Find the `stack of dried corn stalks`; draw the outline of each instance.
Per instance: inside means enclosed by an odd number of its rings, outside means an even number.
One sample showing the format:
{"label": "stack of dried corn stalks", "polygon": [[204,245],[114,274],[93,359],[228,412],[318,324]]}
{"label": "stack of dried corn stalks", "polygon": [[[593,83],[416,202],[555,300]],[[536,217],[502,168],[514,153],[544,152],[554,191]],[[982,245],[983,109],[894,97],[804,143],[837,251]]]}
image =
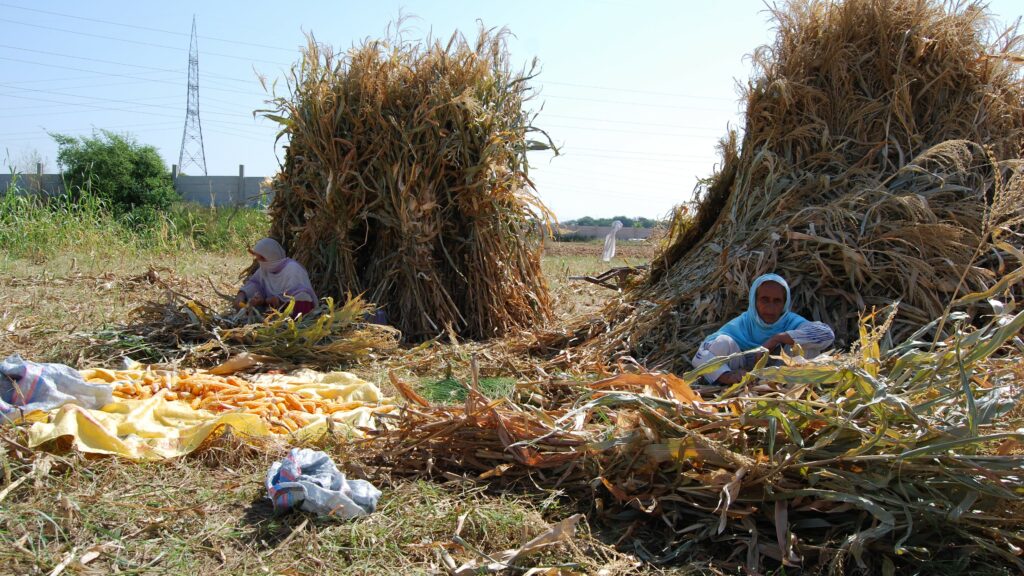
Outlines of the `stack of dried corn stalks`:
{"label": "stack of dried corn stalks", "polygon": [[424,473],[527,490],[550,489],[592,508],[593,520],[644,557],[657,561],[713,559],[757,575],[767,566],[802,566],[805,574],[897,573],[927,564],[929,573],[998,566],[1024,571],[1020,550],[1024,549],[1022,421],[1007,413],[1019,404],[1024,366],[1004,353],[1024,354],[1024,344],[1015,335],[1024,325],[1024,313],[998,315],[982,328],[972,329],[961,312],[948,316],[954,334],[934,351],[917,336],[883,352],[884,335],[895,317],[892,308],[864,321],[855,351],[811,364],[785,358],[782,366],[761,365],[752,372],[757,381],[745,382],[700,401],[688,387],[699,375],[622,375],[588,386],[549,384],[524,388],[521,403],[472,393],[464,406],[432,406],[397,379],[394,383],[410,404],[396,416],[394,429],[378,432],[377,459],[399,473]]}
{"label": "stack of dried corn stalks", "polygon": [[527,150],[548,146],[527,137],[538,132],[523,107],[531,92],[528,83],[535,72],[512,72],[505,46],[506,31],[481,30],[475,45],[457,34],[448,41],[407,42],[399,38],[371,41],[340,55],[311,39],[301,62],[293,67],[287,95],[275,98],[265,116],[279,122],[289,142],[283,168],[274,181],[271,235],[280,240],[294,258],[304,264],[318,293],[336,296],[360,292],[383,307],[389,319],[407,338],[418,340],[436,336],[450,326],[462,337],[491,338],[551,317],[549,295],[540,270],[539,224],[547,223],[551,215],[535,195],[528,175]]}
{"label": "stack of dried corn stalks", "polygon": [[[902,302],[892,330],[898,340],[945,312],[946,304],[961,294],[991,286],[1005,272],[1003,240],[1020,248],[1020,224],[1024,218],[1024,88],[1020,71],[1022,38],[1013,28],[989,41],[986,12],[980,3],[947,3],[934,0],[792,0],[773,10],[778,35],[774,44],[754,52],[757,73],[748,88],[745,130],[741,145],[735,132],[722,142],[723,164],[702,193],[696,218],[676,228],[668,246],[653,262],[648,280],[595,323],[577,326],[571,337],[591,344],[583,351],[601,359],[623,355],[684,370],[702,338],[745,309],[750,282],[764,272],[778,272],[792,284],[796,311],[834,326],[841,346],[857,340],[857,316],[867,308]],[[567,344],[563,336],[541,344],[556,351]]]}

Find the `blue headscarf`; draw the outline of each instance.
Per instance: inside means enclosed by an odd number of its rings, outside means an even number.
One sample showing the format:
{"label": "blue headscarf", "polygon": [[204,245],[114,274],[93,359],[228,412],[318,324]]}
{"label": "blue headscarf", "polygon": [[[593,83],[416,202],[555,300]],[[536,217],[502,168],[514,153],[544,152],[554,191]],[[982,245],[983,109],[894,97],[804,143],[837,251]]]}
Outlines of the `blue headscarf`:
{"label": "blue headscarf", "polygon": [[[777,334],[794,329],[807,321],[801,316],[790,311],[791,302],[790,289],[787,283],[782,277],[775,274],[765,274],[755,279],[751,287],[748,298],[748,309],[741,315],[731,320],[716,332],[708,337],[705,341],[711,340],[722,334],[730,336],[739,346],[744,351],[758,347],[771,337]],[[785,289],[786,297],[783,313],[776,322],[769,324],[760,318],[756,309],[756,296],[757,290],[763,283],[771,281],[779,284]]]}

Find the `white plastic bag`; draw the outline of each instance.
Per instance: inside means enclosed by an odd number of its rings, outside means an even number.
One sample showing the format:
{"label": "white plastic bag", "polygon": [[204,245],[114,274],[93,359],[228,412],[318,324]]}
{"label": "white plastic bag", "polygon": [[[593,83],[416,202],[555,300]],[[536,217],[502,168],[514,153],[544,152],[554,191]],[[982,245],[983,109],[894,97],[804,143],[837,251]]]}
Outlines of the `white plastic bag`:
{"label": "white plastic bag", "polygon": [[99,409],[113,401],[113,388],[108,385],[96,385],[86,383],[77,370],[63,364],[39,363],[23,360],[17,353],[0,362],[0,422],[6,417],[16,417],[20,412],[25,414],[37,410],[47,411],[56,409],[66,404],[75,404],[91,409]]}
{"label": "white plastic bag", "polygon": [[346,519],[368,515],[374,511],[382,493],[366,480],[347,480],[326,453],[309,449],[292,448],[285,459],[272,464],[268,471],[265,483],[276,513],[284,513],[294,508],[322,515],[328,515]]}

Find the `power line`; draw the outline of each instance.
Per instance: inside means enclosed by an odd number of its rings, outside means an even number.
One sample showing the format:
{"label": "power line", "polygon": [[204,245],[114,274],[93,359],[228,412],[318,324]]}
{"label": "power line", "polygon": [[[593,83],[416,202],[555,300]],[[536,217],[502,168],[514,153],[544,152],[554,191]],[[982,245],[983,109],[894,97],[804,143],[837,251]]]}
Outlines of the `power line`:
{"label": "power line", "polygon": [[546,84],[593,89],[620,92],[643,94],[674,97],[721,101],[737,101],[738,99],[734,99],[722,97],[694,95],[679,93],[654,91],[603,86],[573,83],[566,82],[550,81],[539,79],[539,84]]}
{"label": "power line", "polygon": [[[20,6],[7,3],[0,3],[0,6],[21,10],[58,16],[80,20],[153,32],[157,32],[179,36],[189,36],[189,34],[169,30],[121,23],[112,21],[81,16]],[[200,36],[201,39],[240,45],[265,48],[293,53],[295,50],[281,47],[249,42],[205,36]]]}
{"label": "power line", "polygon": [[[16,111],[20,112],[30,110],[51,110],[55,108],[61,108],[61,105],[42,105],[40,106],[33,106],[15,107],[5,106],[2,110],[9,112]],[[155,97],[139,98],[139,105],[143,105],[140,101],[149,100],[178,100],[179,96],[162,96],[160,97]],[[0,93],[0,96],[6,96],[12,94],[4,93]],[[25,117],[21,115],[16,116],[6,116],[9,117]],[[73,95],[76,97],[85,97],[80,95]],[[58,111],[57,114],[64,113],[63,111]],[[69,104],[68,105],[74,106],[75,104]]]}
{"label": "power line", "polygon": [[[10,81],[6,83],[13,85],[30,84],[34,84],[46,82],[82,80],[99,78],[104,76],[107,74],[101,73],[84,76],[72,77],[63,76],[55,78],[50,78],[27,80]],[[155,74],[155,72],[139,72],[139,75],[130,77],[146,80],[140,75],[149,74]]]}
{"label": "power line", "polygon": [[595,158],[605,160],[625,161],[634,162],[641,162],[659,164],[677,165],[682,164],[705,164],[709,161],[696,159],[688,160],[674,160],[655,158],[645,158],[641,157],[631,158],[624,158],[620,156],[612,155],[586,154],[577,154],[576,157],[583,158]]}
{"label": "power line", "polygon": [[273,144],[273,138],[266,138],[262,139],[251,135],[246,135],[242,133],[220,128],[212,128],[208,126],[203,129],[210,133],[225,135],[255,142],[258,142],[269,145]]}
{"label": "power line", "polygon": [[549,186],[556,186],[585,191],[593,189],[602,190],[612,195],[610,187],[615,190],[619,190],[617,198],[627,199],[639,196],[643,197],[660,196],[667,194],[676,195],[682,191],[682,186],[674,184],[662,184],[664,185],[639,183],[634,184],[600,181],[589,184],[585,181],[581,181],[577,179],[555,179],[545,182]]}
{"label": "power line", "polygon": [[[24,91],[91,100],[105,102],[124,104],[143,107],[163,109],[168,109],[168,106],[164,105],[150,104],[134,101],[73,94],[48,90],[25,88],[10,86],[6,84],[0,83],[0,87],[5,87],[17,90]],[[88,103],[41,100],[72,106],[90,106]],[[239,113],[215,112],[211,112],[211,114],[226,116],[237,116]],[[19,97],[7,93],[6,96]],[[5,117],[20,117],[21,115]]]}
{"label": "power line", "polygon": [[577,169],[561,169],[557,171],[545,172],[537,172],[541,174],[546,174],[558,178],[570,178],[575,181],[606,182],[610,180],[619,180],[629,184],[648,185],[663,187],[675,187],[678,183],[679,169],[672,174],[664,173],[653,173],[634,167],[625,167],[617,171],[601,172],[582,167]]}
{"label": "power line", "polygon": [[[170,125],[178,126],[181,123],[178,121],[169,121],[147,124],[136,124],[113,126],[107,127],[108,130],[115,130],[125,128],[131,128],[154,127]],[[46,129],[41,127],[33,131],[6,133],[0,133],[0,137],[30,135],[37,135],[40,131],[47,133]],[[80,132],[86,130],[91,130],[96,127],[92,126],[88,128],[76,128],[72,129],[68,128],[58,131],[61,132]]]}
{"label": "power line", "polygon": [[675,196],[675,191],[651,191],[655,195],[649,194],[639,193],[633,188],[629,192],[613,191],[605,188],[595,187],[581,186],[563,183],[550,183],[546,186],[538,187],[538,193],[543,196],[557,190],[589,194],[615,200],[624,200],[637,198],[638,196],[646,200],[667,200],[676,204],[680,202],[668,197],[670,195]]}
{"label": "power line", "polygon": [[[153,79],[144,79],[131,75],[108,72],[100,72],[93,70],[84,70],[80,68],[26,60],[0,56],[0,60],[17,62],[20,63],[68,70],[93,72],[100,75],[116,77],[133,78],[144,80],[149,82],[174,85],[180,87],[180,82],[174,82],[165,80]],[[257,93],[223,88],[208,88],[216,91],[242,94],[252,96],[257,96]],[[180,71],[176,73],[180,74]]]}
{"label": "power line", "polygon": [[617,104],[658,108],[676,109],[680,109],[696,111],[721,112],[726,112],[726,110],[718,108],[706,108],[687,106],[664,104],[659,104],[630,101],[611,100],[592,98],[558,95],[544,95],[543,99],[560,99],[582,101],[611,104]]}
{"label": "power line", "polygon": [[695,159],[702,160],[707,158],[707,155],[680,154],[653,152],[645,150],[615,149],[580,147],[568,147],[564,150],[567,155],[575,151],[592,152],[605,153],[617,155],[628,154],[640,155],[646,157],[659,157],[667,159]]}
{"label": "power line", "polygon": [[677,138],[693,138],[700,139],[713,137],[709,135],[688,134],[661,132],[643,131],[596,127],[572,126],[553,124],[548,124],[545,128],[546,132],[550,128],[555,128],[604,132],[642,135],[665,136]]}
{"label": "power line", "polygon": [[[35,131],[28,132],[0,133],[0,137],[8,141],[34,141],[44,136],[48,137],[50,133],[73,133],[96,130],[95,125],[87,128],[66,128],[50,130],[41,127]],[[178,129],[181,125],[180,120],[143,124],[137,123],[103,127],[106,130],[111,130],[132,129],[145,128],[149,131],[157,130]],[[220,128],[220,122],[214,121],[208,121],[216,126],[216,128],[204,128],[210,132],[217,133],[268,144],[274,141],[266,134],[262,139],[256,134],[243,132],[236,129]],[[16,136],[35,136],[30,138],[8,138]]]}
{"label": "power line", "polygon": [[[173,50],[181,52],[187,52],[187,50],[180,47],[115,37],[84,32],[62,28],[41,25],[2,18],[0,18],[0,22],[4,22],[37,28],[79,35],[89,37],[111,40],[145,46],[154,47]],[[234,59],[252,62],[261,62],[269,64],[286,66],[291,64],[287,63],[251,59],[246,57],[227,54],[223,54],[211,52],[204,52],[204,56],[214,56]]]}
{"label": "power line", "polygon": [[[124,66],[156,71],[177,73],[180,74],[181,70],[161,68],[115,61],[59,53],[0,44],[0,48],[4,48],[59,57],[114,65],[119,66]],[[251,79],[243,79],[219,75],[218,78],[225,80],[231,80],[236,82],[249,83],[255,82]]]}
{"label": "power line", "polygon": [[[103,111],[126,112],[158,117],[173,118],[179,118],[176,116],[141,110],[135,110],[105,106],[101,106],[84,103],[71,103],[32,97],[9,95],[6,97],[35,101],[49,102],[74,106],[79,106],[91,109]],[[259,126],[238,122],[230,122],[221,120],[216,122],[228,125],[235,125],[250,128],[259,128]],[[27,115],[14,115],[9,117],[24,117]],[[53,115],[52,114],[40,114],[43,115]]]}
{"label": "power line", "polygon": [[591,117],[564,115],[548,114],[544,113],[538,118],[542,119],[551,118],[573,120],[580,120],[594,122],[600,122],[631,125],[648,126],[667,128],[675,128],[693,130],[704,130],[720,132],[719,128],[685,125],[668,124],[656,122],[640,122]]}
{"label": "power line", "polygon": [[625,168],[619,171],[611,172],[593,170],[589,167],[575,169],[563,167],[535,171],[540,174],[564,175],[576,178],[582,176],[588,178],[602,179],[606,178],[627,179],[631,181],[663,185],[676,177],[677,173],[662,172],[656,173],[645,170],[639,171],[634,168]]}
{"label": "power line", "polygon": [[535,172],[543,174],[547,173],[572,175],[574,176],[582,172],[587,174],[617,176],[622,174],[623,172],[634,173],[638,172],[644,176],[649,176],[659,180],[651,180],[661,182],[667,179],[672,179],[677,177],[680,169],[676,168],[660,169],[658,167],[644,166],[639,171],[635,165],[621,167],[616,165],[602,166],[607,168],[613,172],[594,171],[591,167],[593,163],[589,163],[584,166],[578,165],[539,169],[531,168],[531,173]]}
{"label": "power line", "polygon": [[[177,131],[179,128],[179,122],[173,122],[174,126],[147,128],[147,132],[157,132],[171,130]],[[18,142],[38,142],[43,136],[37,136],[35,137],[5,139],[5,143]],[[119,128],[124,130],[133,136],[140,135],[130,130],[131,126],[123,126]],[[76,130],[56,130],[53,132],[62,134],[74,132]],[[104,128],[108,130],[114,130],[114,128]],[[47,133],[47,138],[49,138],[49,134]],[[95,127],[91,129],[95,131]]]}

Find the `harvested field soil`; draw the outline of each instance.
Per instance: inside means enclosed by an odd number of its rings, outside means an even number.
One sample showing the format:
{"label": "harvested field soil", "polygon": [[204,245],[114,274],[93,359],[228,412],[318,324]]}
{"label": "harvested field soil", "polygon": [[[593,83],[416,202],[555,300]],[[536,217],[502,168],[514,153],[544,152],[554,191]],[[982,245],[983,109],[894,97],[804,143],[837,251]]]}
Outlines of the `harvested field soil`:
{"label": "harvested field soil", "polygon": [[[623,265],[639,265],[648,263],[657,253],[658,247],[656,243],[650,242],[635,242],[619,240],[616,245],[616,253],[612,263],[604,263],[608,267]],[[543,255],[550,258],[569,257],[592,258],[599,261],[601,257],[603,248],[603,242],[545,242]]]}

